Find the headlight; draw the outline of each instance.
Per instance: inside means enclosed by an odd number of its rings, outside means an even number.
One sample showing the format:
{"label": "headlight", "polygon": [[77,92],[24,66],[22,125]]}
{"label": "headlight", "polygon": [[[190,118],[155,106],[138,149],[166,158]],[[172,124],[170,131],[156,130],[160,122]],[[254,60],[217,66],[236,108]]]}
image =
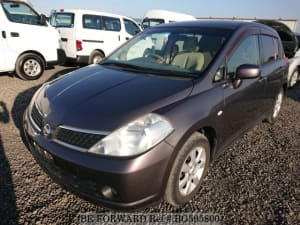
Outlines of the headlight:
{"label": "headlight", "polygon": [[132,122],[114,132],[106,137],[89,149],[90,154],[91,153],[103,155],[124,157],[128,156],[132,156],[140,154],[150,149],[162,141],[174,130],[170,123],[159,115],[151,113]]}

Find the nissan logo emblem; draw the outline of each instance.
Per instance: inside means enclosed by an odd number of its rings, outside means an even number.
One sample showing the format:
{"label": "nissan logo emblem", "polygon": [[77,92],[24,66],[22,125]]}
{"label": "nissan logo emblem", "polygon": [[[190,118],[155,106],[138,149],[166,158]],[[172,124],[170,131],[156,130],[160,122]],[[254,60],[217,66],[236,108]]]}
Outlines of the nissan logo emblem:
{"label": "nissan logo emblem", "polygon": [[43,135],[47,137],[49,137],[51,134],[51,128],[49,124],[46,124],[43,128]]}

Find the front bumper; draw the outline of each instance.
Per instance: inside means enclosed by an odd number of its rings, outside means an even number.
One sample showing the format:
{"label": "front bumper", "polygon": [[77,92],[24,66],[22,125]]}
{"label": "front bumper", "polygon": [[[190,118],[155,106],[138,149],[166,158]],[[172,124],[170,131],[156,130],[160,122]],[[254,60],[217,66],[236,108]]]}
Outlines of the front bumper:
{"label": "front bumper", "polygon": [[87,56],[77,55],[76,62],[78,64],[86,65],[89,64],[89,56]]}
{"label": "front bumper", "polygon": [[68,57],[66,57],[66,62],[73,64],[80,65],[88,65],[89,63],[89,56],[77,55],[76,58]]}
{"label": "front bumper", "polygon": [[[168,166],[173,150],[171,146],[164,141],[151,150],[144,154],[133,158],[124,159],[103,157],[88,153],[69,149],[54,142],[46,138],[33,127],[29,118],[27,109],[24,115],[24,131],[29,148],[32,154],[41,167],[55,180],[63,186],[81,196],[90,200],[101,204],[107,207],[119,209],[137,208],[159,201],[164,193],[168,171]],[[112,195],[107,195],[103,194],[103,190],[108,187],[112,188],[114,191]]]}

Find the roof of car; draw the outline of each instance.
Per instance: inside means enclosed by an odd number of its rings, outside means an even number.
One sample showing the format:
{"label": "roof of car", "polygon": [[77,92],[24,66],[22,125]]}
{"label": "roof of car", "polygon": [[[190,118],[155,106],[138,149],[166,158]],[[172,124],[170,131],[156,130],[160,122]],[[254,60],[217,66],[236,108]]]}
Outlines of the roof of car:
{"label": "roof of car", "polygon": [[198,20],[196,21],[191,21],[177,22],[159,25],[159,27],[195,27],[214,28],[218,28],[229,29],[234,30],[239,28],[243,26],[256,26],[263,27],[269,29],[271,29],[269,27],[262,24],[255,23],[251,22],[237,21],[229,21],[211,20],[207,21],[203,20]]}
{"label": "roof of car", "polygon": [[129,17],[117,14],[115,14],[107,12],[91,10],[74,9],[60,9],[58,10],[54,10],[53,13],[74,13],[85,14],[96,15],[100,15],[109,17],[124,18],[133,20]]}

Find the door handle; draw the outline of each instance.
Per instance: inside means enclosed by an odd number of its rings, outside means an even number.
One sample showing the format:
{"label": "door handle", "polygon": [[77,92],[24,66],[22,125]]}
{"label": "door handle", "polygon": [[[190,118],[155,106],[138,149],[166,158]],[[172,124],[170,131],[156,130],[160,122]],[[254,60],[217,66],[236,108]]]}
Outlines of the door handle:
{"label": "door handle", "polygon": [[20,36],[18,32],[12,32],[10,33],[11,37],[19,37]]}
{"label": "door handle", "polygon": [[125,38],[127,41],[131,39],[128,37]]}
{"label": "door handle", "polygon": [[5,40],[6,38],[6,32],[4,31],[0,32],[2,33],[2,36]]}

